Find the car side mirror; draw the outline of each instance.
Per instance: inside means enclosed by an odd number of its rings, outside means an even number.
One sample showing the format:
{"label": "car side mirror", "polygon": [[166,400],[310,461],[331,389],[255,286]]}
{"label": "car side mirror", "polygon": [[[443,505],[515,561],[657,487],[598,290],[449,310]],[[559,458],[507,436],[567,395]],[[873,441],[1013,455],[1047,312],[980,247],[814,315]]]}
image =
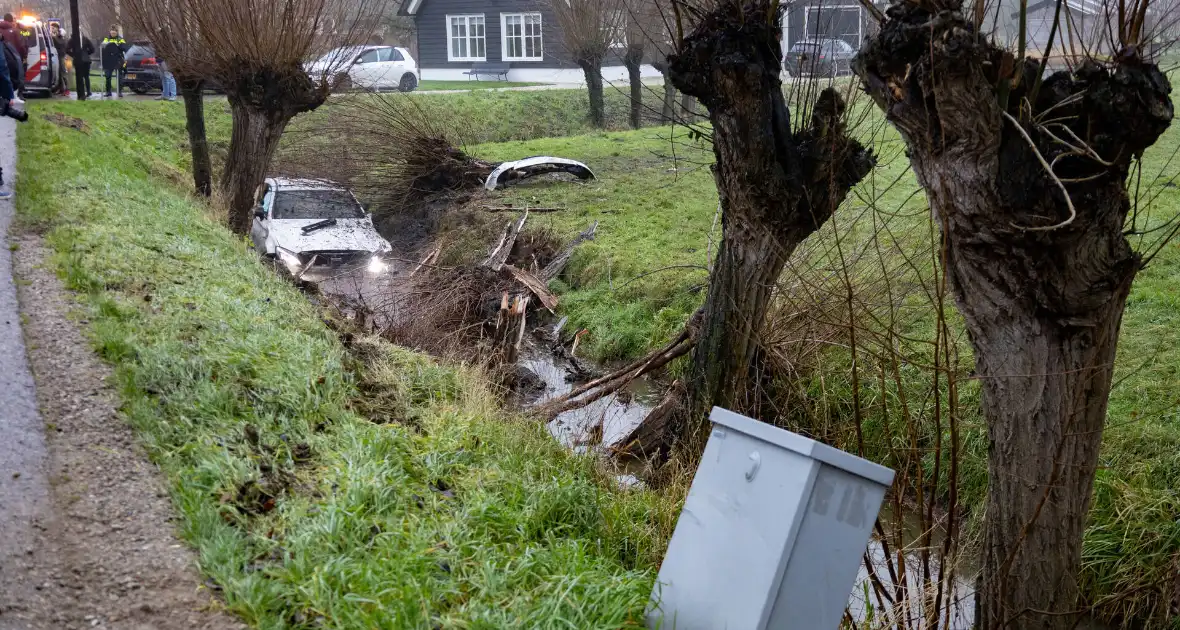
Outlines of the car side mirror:
{"label": "car side mirror", "polygon": [[264,221],[266,218],[266,212],[264,208],[260,207],[256,207],[254,211],[254,216],[261,221]]}

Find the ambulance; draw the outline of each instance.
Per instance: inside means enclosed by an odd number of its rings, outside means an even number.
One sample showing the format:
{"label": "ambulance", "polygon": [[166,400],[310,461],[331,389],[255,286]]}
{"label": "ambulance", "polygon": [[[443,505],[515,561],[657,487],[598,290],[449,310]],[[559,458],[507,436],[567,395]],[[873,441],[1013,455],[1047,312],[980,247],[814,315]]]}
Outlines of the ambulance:
{"label": "ambulance", "polygon": [[24,15],[18,21],[17,26],[21,36],[28,49],[25,78],[24,94],[51,96],[59,83],[60,65],[57,51],[52,42],[47,25],[34,16]]}

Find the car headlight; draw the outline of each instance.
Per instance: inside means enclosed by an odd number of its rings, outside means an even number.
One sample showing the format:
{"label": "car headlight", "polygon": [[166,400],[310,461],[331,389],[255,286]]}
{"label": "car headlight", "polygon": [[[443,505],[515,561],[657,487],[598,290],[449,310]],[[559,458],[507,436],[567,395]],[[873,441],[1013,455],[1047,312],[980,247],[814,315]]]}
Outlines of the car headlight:
{"label": "car headlight", "polygon": [[281,247],[277,247],[276,250],[279,258],[287,267],[292,274],[296,273],[302,268],[303,263],[297,255],[292,252]]}
{"label": "car headlight", "polygon": [[367,270],[369,273],[378,274],[383,273],[389,269],[389,266],[378,256],[373,256],[368,263]]}

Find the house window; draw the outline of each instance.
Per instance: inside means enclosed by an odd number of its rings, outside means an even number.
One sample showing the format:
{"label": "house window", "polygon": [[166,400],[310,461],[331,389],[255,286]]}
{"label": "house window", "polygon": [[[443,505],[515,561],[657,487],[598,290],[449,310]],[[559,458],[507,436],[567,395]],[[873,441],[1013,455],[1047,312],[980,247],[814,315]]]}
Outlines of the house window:
{"label": "house window", "polygon": [[447,16],[448,24],[448,61],[486,61],[486,35],[484,14],[477,15],[463,15]]}
{"label": "house window", "polygon": [[620,49],[627,48],[627,33],[629,22],[629,17],[627,13],[623,11],[612,11],[606,15],[607,22],[604,25],[608,35],[608,40],[610,48],[615,49]]}
{"label": "house window", "polygon": [[503,39],[503,60],[508,61],[543,61],[542,18],[541,13],[528,13],[508,14],[501,14]]}

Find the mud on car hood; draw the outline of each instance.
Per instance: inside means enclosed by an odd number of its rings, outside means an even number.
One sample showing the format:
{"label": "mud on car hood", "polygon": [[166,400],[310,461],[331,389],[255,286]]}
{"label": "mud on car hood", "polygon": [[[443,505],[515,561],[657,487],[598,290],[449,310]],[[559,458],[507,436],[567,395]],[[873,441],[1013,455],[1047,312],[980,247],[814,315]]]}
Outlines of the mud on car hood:
{"label": "mud on car hood", "polygon": [[315,230],[305,234],[302,228],[321,222],[319,219],[290,219],[270,221],[268,237],[274,245],[296,253],[330,250],[379,252],[391,249],[389,243],[378,233],[370,220],[366,219],[337,219],[334,225]]}

